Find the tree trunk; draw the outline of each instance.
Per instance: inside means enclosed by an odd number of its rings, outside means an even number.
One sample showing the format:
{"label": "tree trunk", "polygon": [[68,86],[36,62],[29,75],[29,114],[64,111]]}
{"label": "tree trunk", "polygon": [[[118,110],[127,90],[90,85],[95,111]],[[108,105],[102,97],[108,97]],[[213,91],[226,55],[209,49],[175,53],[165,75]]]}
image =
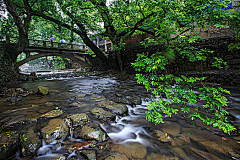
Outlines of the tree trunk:
{"label": "tree trunk", "polygon": [[24,51],[24,50],[28,45],[28,25],[31,19],[30,12],[29,14],[28,9],[26,9],[27,13],[27,17],[25,19],[23,24],[23,21],[18,14],[14,6],[14,5],[11,0],[4,0],[4,2],[9,13],[10,13],[14,20],[16,27],[17,25],[18,31],[19,36],[17,44],[14,44],[6,43],[6,50],[7,54],[6,57],[12,62],[16,62],[17,58],[17,57],[20,53]]}
{"label": "tree trunk", "polygon": [[[119,50],[116,52],[117,56],[116,54],[117,58],[118,64],[121,71],[123,70],[123,65],[121,53],[121,50]],[[116,44],[121,44],[123,40],[122,36],[119,41],[116,42]]]}
{"label": "tree trunk", "polygon": [[88,37],[86,33],[82,33],[81,35],[80,33],[81,38],[82,38],[84,43],[95,53],[97,57],[103,61],[107,66],[109,62],[106,54],[91,41]]}

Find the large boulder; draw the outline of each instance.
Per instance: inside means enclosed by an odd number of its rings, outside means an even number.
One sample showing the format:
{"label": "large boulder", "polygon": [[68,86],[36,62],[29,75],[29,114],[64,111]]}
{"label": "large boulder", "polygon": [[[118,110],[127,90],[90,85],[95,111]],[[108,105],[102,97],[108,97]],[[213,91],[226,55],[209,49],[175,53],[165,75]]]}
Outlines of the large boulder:
{"label": "large boulder", "polygon": [[0,134],[0,159],[6,159],[10,158],[10,157],[15,155],[17,151],[20,138],[18,137],[20,137],[18,132],[6,132],[5,134],[5,132]]}
{"label": "large boulder", "polygon": [[61,139],[63,140],[67,137],[69,129],[65,122],[61,119],[53,119],[49,121],[48,125],[44,127],[41,131],[43,136],[46,143],[48,144],[54,141],[54,140]]}
{"label": "large boulder", "polygon": [[128,109],[126,105],[122,104],[115,103],[112,101],[102,101],[97,104],[100,105],[111,110],[112,112],[118,115],[124,115],[122,114],[127,113]]}
{"label": "large boulder", "polygon": [[89,123],[89,118],[87,114],[83,113],[79,114],[74,114],[69,116],[68,118],[70,118],[72,122],[72,124],[74,127],[79,126],[81,126],[87,123],[88,121]]}
{"label": "large boulder", "polygon": [[91,113],[97,117],[97,118],[102,119],[106,121],[110,120],[114,120],[116,116],[116,115],[108,111],[107,111],[102,108],[95,108],[89,111],[91,112]]}
{"label": "large boulder", "polygon": [[36,152],[41,146],[41,141],[38,135],[34,133],[35,132],[31,129],[30,128],[27,132],[27,133],[22,134],[20,138],[21,138],[21,139],[20,143],[21,141],[22,151],[22,155],[25,157],[30,157],[34,156]]}
{"label": "large boulder", "polygon": [[40,95],[48,95],[49,93],[49,88],[48,87],[38,86],[38,91],[36,92]]}
{"label": "large boulder", "polygon": [[75,129],[74,129],[73,133],[73,137],[76,138],[88,139],[92,140],[103,141],[107,140],[109,137],[107,133],[101,128],[99,124],[94,124],[90,123],[92,124],[87,124],[82,127],[78,127]]}

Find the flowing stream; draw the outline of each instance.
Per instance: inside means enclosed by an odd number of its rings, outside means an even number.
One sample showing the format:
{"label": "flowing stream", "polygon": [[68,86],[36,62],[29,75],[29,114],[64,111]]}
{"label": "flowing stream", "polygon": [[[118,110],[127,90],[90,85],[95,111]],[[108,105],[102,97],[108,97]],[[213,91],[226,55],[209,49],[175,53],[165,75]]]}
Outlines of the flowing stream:
{"label": "flowing stream", "polygon": [[[96,150],[96,159],[100,159],[106,155],[114,151],[120,152],[126,155],[130,159],[182,159],[186,160],[209,159],[238,159],[240,142],[239,129],[230,135],[223,134],[219,129],[215,128],[206,129],[204,124],[197,122],[196,127],[189,123],[184,114],[179,114],[178,116],[166,117],[164,124],[155,125],[147,121],[144,116],[147,109],[147,105],[151,100],[150,94],[145,90],[143,86],[137,84],[133,76],[126,76],[122,78],[116,74],[110,75],[92,75],[78,76],[70,72],[66,74],[48,75],[45,81],[10,85],[9,88],[24,88],[30,91],[37,91],[38,86],[50,87],[50,94],[46,96],[42,96],[32,95],[23,97],[21,101],[13,102],[5,102],[0,104],[0,123],[11,126],[10,130],[17,130],[21,132],[26,132],[30,127],[41,137],[41,129],[46,126],[50,119],[46,119],[25,124],[24,123],[54,109],[61,109],[64,113],[59,117],[55,117],[64,119],[69,115],[79,113],[86,113],[91,119],[96,119],[89,111],[94,108],[99,107],[98,102],[105,100],[111,100],[119,104],[119,97],[121,97],[122,102],[125,103],[128,109],[128,113],[122,116],[117,115],[115,120],[107,122],[99,121],[101,128],[105,130],[110,138],[107,142],[97,142],[97,145],[103,143],[106,147],[100,151],[94,146],[85,147],[90,150]],[[87,140],[73,138],[72,134],[68,134],[70,135],[64,140],[48,144],[41,138],[42,143],[41,146],[33,157],[35,159],[59,159],[59,157],[81,159],[85,159],[75,152],[69,153],[63,147],[67,145],[86,141]],[[233,124],[238,127],[240,126],[240,87],[224,87],[232,91],[231,102],[228,112],[230,110],[230,119]],[[23,159],[19,150],[13,159]],[[105,98],[98,100],[90,100],[90,98],[100,96]],[[75,98],[80,94],[86,94],[86,96],[80,99]],[[135,103],[138,99],[140,99],[141,104]]]}

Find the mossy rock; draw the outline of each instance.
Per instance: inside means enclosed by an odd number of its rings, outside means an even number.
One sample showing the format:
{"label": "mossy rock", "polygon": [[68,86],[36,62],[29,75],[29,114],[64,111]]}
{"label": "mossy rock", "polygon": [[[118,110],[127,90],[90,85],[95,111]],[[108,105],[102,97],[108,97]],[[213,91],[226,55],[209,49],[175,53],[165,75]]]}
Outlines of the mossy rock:
{"label": "mossy rock", "polygon": [[99,124],[93,124],[95,123],[89,124],[89,123],[87,124],[82,127],[76,127],[78,128],[74,129],[74,133],[73,134],[74,138],[80,138],[94,140],[100,141],[104,141],[108,139],[109,137],[107,133],[101,128]]}
{"label": "mossy rock", "polygon": [[49,88],[48,87],[38,86],[38,91],[36,92],[40,95],[48,95],[49,93]]}
{"label": "mossy rock", "polygon": [[74,114],[69,116],[68,118],[70,118],[73,124],[73,126],[81,126],[87,123],[88,121],[89,123],[89,118],[87,114],[83,113],[79,114]]}
{"label": "mossy rock", "polygon": [[116,116],[116,115],[112,113],[109,111],[107,111],[102,108],[95,108],[89,111],[98,118],[100,119],[107,120],[114,120]]}
{"label": "mossy rock", "polygon": [[6,132],[5,134],[5,132],[0,134],[0,159],[6,159],[10,158],[10,157],[15,155],[17,151],[20,138],[20,137],[18,132]]}
{"label": "mossy rock", "polygon": [[64,113],[63,112],[63,111],[59,109],[57,110],[53,110],[46,113],[41,116],[42,117],[50,118],[59,116]]}
{"label": "mossy rock", "polygon": [[53,119],[49,121],[48,125],[44,127],[41,131],[45,141],[47,144],[51,143],[55,140],[57,139],[61,139],[63,140],[67,137],[69,129],[65,122],[61,119]]}
{"label": "mossy rock", "polygon": [[36,152],[41,146],[41,141],[38,135],[34,133],[35,132],[31,129],[30,128],[27,132],[27,133],[22,134],[20,138],[21,138],[22,154],[25,157],[30,157],[34,156]]}
{"label": "mossy rock", "polygon": [[113,101],[102,101],[97,104],[100,105],[109,109],[114,113],[119,115],[123,115],[123,114],[127,113],[128,109],[126,105],[118,103],[114,103]]}

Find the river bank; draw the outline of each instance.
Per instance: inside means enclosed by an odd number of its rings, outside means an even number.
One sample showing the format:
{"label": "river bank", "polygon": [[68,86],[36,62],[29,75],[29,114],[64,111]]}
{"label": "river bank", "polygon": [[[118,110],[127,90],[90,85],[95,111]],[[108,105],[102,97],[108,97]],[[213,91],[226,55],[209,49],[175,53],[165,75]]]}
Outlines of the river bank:
{"label": "river bank", "polygon": [[[230,135],[226,135],[216,128],[210,128],[208,131],[203,123],[198,122],[194,127],[183,113],[172,117],[166,117],[164,124],[155,125],[147,121],[144,116],[147,109],[146,106],[151,99],[150,93],[146,91],[143,86],[137,84],[133,75],[122,75],[118,73],[105,74],[101,72],[75,76],[70,74],[51,76],[40,82],[35,82],[9,85],[10,88],[20,91],[20,88],[28,94],[19,101],[6,101],[1,103],[0,123],[1,123],[1,155],[8,155],[5,153],[11,153],[12,159],[86,159],[164,159],[239,159],[239,143],[240,139],[239,134],[239,130]],[[239,127],[239,107],[240,101],[239,88],[230,88],[232,92],[231,102],[229,109],[232,118],[230,122]],[[50,95],[42,96],[36,94],[38,86],[48,87]]]}

